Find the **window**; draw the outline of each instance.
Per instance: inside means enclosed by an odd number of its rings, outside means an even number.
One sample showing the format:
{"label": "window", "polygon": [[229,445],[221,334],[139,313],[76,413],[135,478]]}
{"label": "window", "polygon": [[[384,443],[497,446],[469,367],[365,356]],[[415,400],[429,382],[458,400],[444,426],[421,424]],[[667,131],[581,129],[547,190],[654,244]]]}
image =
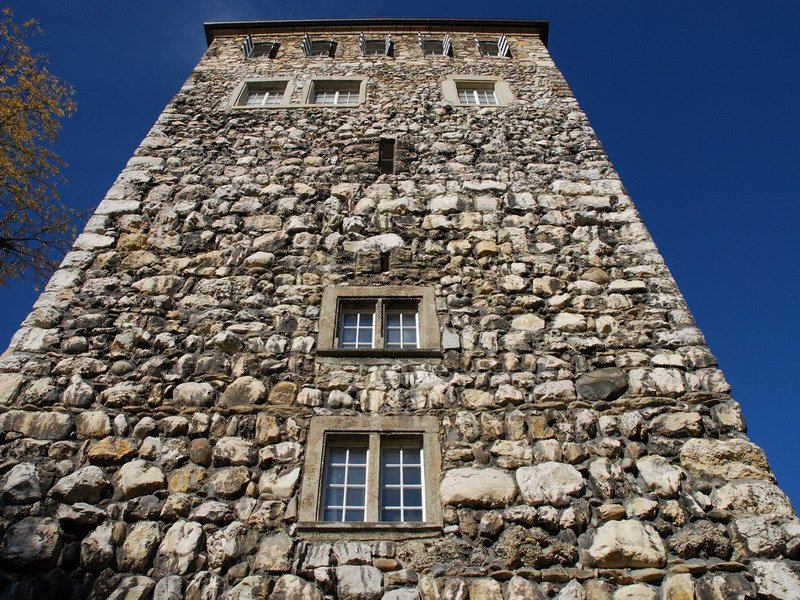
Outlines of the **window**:
{"label": "window", "polygon": [[253,42],[252,38],[248,35],[243,43],[241,47],[245,58],[257,58],[259,57],[274,58],[277,53],[279,45],[277,42]]}
{"label": "window", "polygon": [[395,140],[387,139],[382,139],[379,144],[379,174],[394,174],[395,170],[394,162],[395,158]]}
{"label": "window", "polygon": [[457,87],[458,97],[461,104],[482,105],[497,105],[497,99],[493,83],[457,83]]}
{"label": "window", "polygon": [[358,82],[329,82],[325,83],[316,83],[314,86],[313,103],[317,104],[348,105],[354,105],[359,103],[359,86]]}
{"label": "window", "polygon": [[[400,437],[389,434],[362,435],[332,434],[326,439],[323,480],[318,520],[329,522],[367,522],[369,496],[377,497],[377,520],[393,522],[424,522],[423,449],[422,438],[418,436]],[[379,472],[369,473],[370,450],[379,455]],[[377,493],[368,493],[368,489],[377,485]]]}
{"label": "window", "polygon": [[359,42],[363,56],[391,56],[393,52],[393,43],[390,36],[388,34],[385,39],[367,39],[361,31],[359,38]]}
{"label": "window", "polygon": [[344,107],[356,106],[364,101],[366,86],[366,81],[356,78],[346,79],[316,79],[312,81],[308,89],[307,104]]}
{"label": "window", "polygon": [[370,301],[360,300],[356,301],[344,299],[340,302],[340,313],[337,346],[342,349],[386,348],[391,349],[418,349],[418,302],[413,300],[380,298]]}
{"label": "window", "polygon": [[476,106],[483,107],[508,105],[514,101],[514,97],[508,84],[500,78],[483,76],[448,76],[443,83],[443,92],[444,100],[454,105],[465,106]]}
{"label": "window", "polygon": [[336,42],[332,40],[312,40],[306,33],[304,36],[302,45],[304,53],[306,57],[333,57],[336,49]]}
{"label": "window", "polygon": [[302,529],[399,529],[417,527],[438,527],[441,522],[441,506],[437,495],[441,468],[441,453],[438,436],[439,424],[437,417],[405,416],[391,417],[371,415],[340,417],[312,417],[308,438],[304,480],[301,492],[298,526]]}
{"label": "window", "polygon": [[510,57],[510,49],[508,41],[505,35],[501,35],[496,41],[484,40],[475,39],[480,55],[484,57]]}
{"label": "window", "polygon": [[449,34],[445,34],[443,38],[439,39],[431,39],[423,38],[422,33],[418,34],[420,48],[425,56],[451,56],[452,46],[450,41]]}
{"label": "window", "polygon": [[[320,318],[317,354],[321,356],[380,356],[430,358],[441,356],[440,334],[432,288],[412,286],[338,286],[325,289],[323,296]],[[375,260],[380,261],[381,257],[376,253]]]}
{"label": "window", "polygon": [[276,79],[274,80],[249,80],[244,82],[239,85],[234,93],[232,106],[255,108],[264,108],[286,106],[293,88],[289,80],[283,79]]}

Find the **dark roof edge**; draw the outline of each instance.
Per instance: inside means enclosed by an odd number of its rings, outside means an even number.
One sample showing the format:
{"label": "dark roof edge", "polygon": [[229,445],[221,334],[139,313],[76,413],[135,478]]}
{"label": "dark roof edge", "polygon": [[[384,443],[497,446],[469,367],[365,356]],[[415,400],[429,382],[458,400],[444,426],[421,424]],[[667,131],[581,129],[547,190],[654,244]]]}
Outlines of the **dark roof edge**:
{"label": "dark roof edge", "polygon": [[548,44],[549,20],[511,19],[422,18],[357,18],[353,19],[312,19],[290,20],[204,22],[204,27],[207,44],[210,45],[214,38],[223,31],[254,30],[298,29],[325,27],[366,27],[371,26],[449,27],[475,26],[511,30],[537,30],[545,46]]}

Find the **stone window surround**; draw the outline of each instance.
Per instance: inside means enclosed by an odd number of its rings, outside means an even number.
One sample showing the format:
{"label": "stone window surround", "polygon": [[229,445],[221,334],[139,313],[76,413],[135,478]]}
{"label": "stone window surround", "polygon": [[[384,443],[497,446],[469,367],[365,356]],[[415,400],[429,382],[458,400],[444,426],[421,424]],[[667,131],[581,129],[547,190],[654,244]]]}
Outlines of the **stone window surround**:
{"label": "stone window surround", "polygon": [[[290,106],[290,99],[294,89],[294,84],[292,80],[288,78],[253,78],[246,78],[239,83],[229,98],[229,107],[238,109],[255,110],[285,108]],[[281,103],[277,104],[271,104],[260,106],[248,106],[244,104],[249,87],[262,84],[276,84],[278,88],[282,83],[284,86],[284,93]]]}
{"label": "stone window surround", "polygon": [[[381,539],[411,537],[415,535],[427,535],[441,531],[442,523],[442,510],[439,494],[440,479],[442,467],[439,433],[439,418],[431,416],[396,416],[363,415],[359,416],[320,416],[311,418],[306,444],[306,450],[298,514],[297,530],[302,534],[325,537],[325,535]],[[422,436],[426,521],[422,523],[414,522],[325,522],[317,520],[321,497],[324,452],[326,436],[346,433],[386,437],[396,434],[401,436],[418,435]],[[376,482],[379,472],[379,456],[373,451],[369,456],[368,477]],[[367,491],[368,495],[367,502],[373,511],[377,511],[378,505],[379,486],[373,484]]]}
{"label": "stone window surround", "polygon": [[[449,75],[442,82],[442,87],[443,97],[446,102],[455,106],[459,106],[475,108],[493,108],[506,106],[514,102],[515,98],[507,82],[500,77],[475,75]],[[480,84],[485,85],[493,82],[497,104],[493,105],[481,104],[483,105],[465,104],[460,101],[458,95],[458,84]]]}
{"label": "stone window surround", "polygon": [[[273,78],[246,78],[239,83],[229,98],[228,104],[229,108],[252,110],[296,108],[318,108],[349,109],[361,107],[366,100],[367,79],[363,77],[318,77],[314,76],[306,82],[302,103],[291,103],[291,98],[293,91],[297,87],[291,79],[279,77]],[[328,82],[330,81],[359,82],[359,101],[355,104],[321,104],[313,102],[314,82]],[[281,103],[259,106],[248,106],[243,103],[246,98],[248,87],[254,84],[274,84],[280,84],[285,83],[284,95]]]}
{"label": "stone window surround", "polygon": [[[441,357],[441,338],[435,304],[434,288],[422,286],[390,286],[330,286],[324,289],[320,313],[317,349],[318,356],[349,358],[403,358],[412,359]],[[339,313],[342,302],[352,300],[418,300],[418,328],[419,332],[417,349],[393,349],[381,348],[359,349],[345,349],[337,348],[335,343],[339,321]]]}

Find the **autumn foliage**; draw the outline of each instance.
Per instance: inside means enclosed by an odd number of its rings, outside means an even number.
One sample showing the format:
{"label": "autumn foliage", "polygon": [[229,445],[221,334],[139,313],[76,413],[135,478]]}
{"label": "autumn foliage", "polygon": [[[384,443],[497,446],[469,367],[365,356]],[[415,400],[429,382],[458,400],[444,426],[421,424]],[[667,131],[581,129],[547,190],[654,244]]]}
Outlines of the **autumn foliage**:
{"label": "autumn foliage", "polygon": [[56,262],[74,236],[73,222],[77,213],[59,203],[58,186],[63,180],[61,173],[63,162],[51,149],[61,125],[61,119],[74,113],[73,88],[48,71],[46,58],[33,53],[27,42],[30,37],[42,33],[35,21],[31,20],[16,25],[11,9],[5,8],[0,14],[0,284],[9,285],[10,281],[31,273],[40,283],[57,266]]}

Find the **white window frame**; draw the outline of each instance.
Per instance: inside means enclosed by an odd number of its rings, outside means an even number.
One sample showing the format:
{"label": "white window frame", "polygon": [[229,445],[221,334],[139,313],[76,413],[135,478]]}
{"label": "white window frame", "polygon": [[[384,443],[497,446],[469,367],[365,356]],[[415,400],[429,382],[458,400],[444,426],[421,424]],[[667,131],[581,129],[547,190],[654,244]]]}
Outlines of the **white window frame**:
{"label": "white window frame", "polygon": [[[496,90],[493,84],[488,85],[484,84],[467,83],[456,83],[457,91],[460,103],[465,105],[476,106],[496,106],[498,103]],[[490,92],[492,101],[483,101],[488,99]]]}
{"label": "white window frame", "polygon": [[[389,416],[371,414],[355,416],[312,416],[306,442],[306,452],[298,512],[298,531],[318,534],[327,532],[338,535],[390,537],[394,535],[430,535],[431,531],[441,530],[442,508],[438,493],[442,468],[441,446],[439,440],[440,423],[438,417],[413,415]],[[325,456],[330,443],[334,445],[343,437],[368,439],[368,455],[366,521],[321,521],[325,489]],[[422,521],[381,521],[381,449],[396,443],[410,443],[411,438],[422,447],[420,467],[422,502]]]}
{"label": "white window frame", "polygon": [[[370,443],[357,442],[343,443],[338,441],[330,440],[326,445],[324,453],[324,464],[322,474],[322,489],[320,495],[319,520],[329,522],[361,522],[366,521],[367,515],[368,496],[367,491],[372,483],[370,476]],[[342,505],[330,505],[326,503],[326,496],[329,488],[342,488]],[[360,467],[364,467],[364,484],[356,484],[348,481],[351,467]],[[345,463],[337,463],[327,461],[332,449],[338,447],[345,447]],[[340,484],[328,482],[331,468],[344,466],[344,482]],[[363,490],[363,501],[360,506],[348,504],[348,492],[357,489]],[[364,448],[364,463],[351,462],[350,458],[351,450],[357,447]],[[333,520],[325,520],[324,515],[326,510],[341,510],[341,519]],[[347,520],[348,510],[358,510],[363,512],[364,520]]]}
{"label": "white window frame", "polygon": [[[229,98],[228,107],[239,109],[256,110],[284,108],[290,105],[290,99],[294,89],[293,82],[287,78],[272,78],[268,79],[252,78],[248,78],[239,83]],[[250,105],[246,104],[250,92],[260,88],[275,91],[283,90],[282,97],[278,103],[273,103],[254,105]]]}
{"label": "white window frame", "polygon": [[[514,96],[507,82],[498,77],[475,75],[449,75],[442,83],[443,100],[450,105],[477,108],[494,108],[511,105],[515,102]],[[462,102],[459,96],[459,88],[493,88],[497,104],[475,104]]]}
{"label": "white window frame", "polygon": [[[354,108],[359,106],[365,102],[366,98],[366,87],[367,83],[366,79],[359,77],[339,77],[337,78],[315,77],[308,83],[304,101],[305,106],[310,107],[343,108]],[[321,87],[327,93],[334,92],[334,103],[326,103],[316,102],[317,94]],[[345,103],[339,102],[339,94],[342,90],[357,94],[357,101]],[[339,85],[343,89],[336,89]]]}
{"label": "white window frame", "polygon": [[[378,321],[376,308],[374,305],[370,307],[349,307],[343,306],[340,312],[337,334],[338,342],[338,347],[344,349],[359,349],[374,348],[376,343],[376,326]],[[360,334],[362,330],[370,330],[370,339],[368,345],[361,345],[360,339]],[[356,336],[355,342],[347,342],[343,339],[345,330],[355,330]],[[356,315],[356,327],[344,324],[348,315]],[[371,323],[368,327],[361,324],[362,316],[367,314],[371,315]]]}
{"label": "white window frame", "polygon": [[[420,440],[419,442],[404,438],[394,439],[390,436],[383,436],[380,441],[379,487],[378,510],[381,522],[426,522],[426,495],[425,476],[424,443]],[[382,480],[384,467],[399,468],[400,480],[398,484],[389,484]],[[400,493],[400,506],[386,506],[385,492],[390,489],[397,489]],[[420,489],[420,505],[405,505],[405,490]],[[412,468],[418,466],[419,470],[419,484],[408,483],[404,481],[407,466]],[[384,459],[387,449],[399,449],[400,463],[385,463]],[[396,511],[400,510],[400,519],[396,521],[383,518],[385,511]],[[405,456],[413,450],[418,456],[418,463],[404,462]],[[406,511],[420,511],[421,519],[406,519]]]}
{"label": "white window frame", "polygon": [[[384,347],[388,349],[419,349],[419,306],[414,310],[399,308],[392,308],[390,302],[388,307],[384,304],[383,318],[384,324],[384,333],[383,337],[384,343]],[[393,345],[389,340],[389,329],[397,329],[400,333],[400,338],[399,345]],[[406,329],[414,329],[414,338],[413,345],[405,342],[403,334]],[[400,327],[390,326],[388,317],[392,315],[400,315]],[[403,321],[405,315],[413,315],[414,321],[413,327],[404,326]]]}

